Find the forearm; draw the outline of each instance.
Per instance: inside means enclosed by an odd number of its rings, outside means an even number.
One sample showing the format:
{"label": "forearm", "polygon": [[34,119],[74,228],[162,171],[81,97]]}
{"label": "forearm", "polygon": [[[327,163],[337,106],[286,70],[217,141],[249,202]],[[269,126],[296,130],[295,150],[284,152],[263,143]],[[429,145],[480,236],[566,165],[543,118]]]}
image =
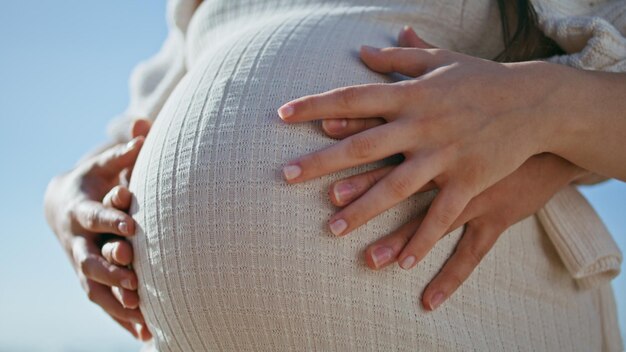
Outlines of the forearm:
{"label": "forearm", "polygon": [[626,181],[626,74],[585,71],[563,67],[555,70],[554,76],[561,81],[559,88],[546,101],[544,108],[548,111],[542,116],[548,116],[552,136],[547,136],[545,151],[554,153],[592,172]]}

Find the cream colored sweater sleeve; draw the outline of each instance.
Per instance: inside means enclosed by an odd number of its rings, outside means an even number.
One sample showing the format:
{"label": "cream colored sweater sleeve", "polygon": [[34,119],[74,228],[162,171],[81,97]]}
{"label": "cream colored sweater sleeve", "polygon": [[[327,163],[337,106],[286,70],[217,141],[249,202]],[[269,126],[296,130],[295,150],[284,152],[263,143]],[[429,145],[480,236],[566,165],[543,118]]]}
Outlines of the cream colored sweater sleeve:
{"label": "cream colored sweater sleeve", "polygon": [[549,61],[587,70],[598,70],[612,72],[626,72],[626,0],[532,0],[538,16],[539,26],[542,31],[556,42],[567,54],[550,58]]}
{"label": "cream colored sweater sleeve", "polygon": [[[546,35],[556,41],[567,54],[550,58],[547,61],[587,70],[597,70],[613,72],[626,72],[626,1],[562,0],[532,0],[537,13],[540,27]],[[560,255],[566,267],[581,287],[587,288],[608,282],[619,274],[622,260],[622,254],[606,228],[590,205],[574,186],[570,186],[560,192],[539,211],[537,215]]]}
{"label": "cream colored sweater sleeve", "polygon": [[185,57],[185,36],[188,24],[200,0],[168,0],[167,8],[168,35],[159,52],[149,59],[137,65],[132,72],[129,84],[130,96],[130,103],[126,110],[120,115],[111,121],[108,127],[108,132],[113,141],[123,142],[130,139],[130,127],[133,121],[138,118],[147,118],[153,121],[160,111],[164,103],[186,72]]}

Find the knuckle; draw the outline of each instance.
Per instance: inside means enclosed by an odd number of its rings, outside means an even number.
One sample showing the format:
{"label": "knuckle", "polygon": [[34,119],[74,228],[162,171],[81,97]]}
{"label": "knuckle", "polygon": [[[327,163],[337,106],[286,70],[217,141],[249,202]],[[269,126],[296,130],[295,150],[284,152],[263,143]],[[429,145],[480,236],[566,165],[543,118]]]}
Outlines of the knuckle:
{"label": "knuckle", "polygon": [[98,225],[100,215],[100,211],[97,209],[90,209],[84,215],[85,228],[92,230]]}
{"label": "knuckle", "polygon": [[366,173],[363,178],[365,184],[365,188],[369,189],[370,188],[374,186],[378,181],[378,178],[376,174],[372,172],[368,173]]}
{"label": "knuckle", "polygon": [[372,152],[375,147],[375,143],[371,137],[367,135],[356,135],[352,137],[349,140],[347,152],[350,157],[358,159],[362,159],[366,158],[371,155]]}
{"label": "knuckle", "polygon": [[78,265],[80,269],[81,272],[87,277],[91,277],[93,273],[92,266],[93,261],[88,257],[79,260]]}
{"label": "knuckle", "polygon": [[405,198],[409,196],[413,193],[411,179],[405,176],[400,176],[398,177],[393,177],[388,180],[388,188],[391,195],[396,198]]}
{"label": "knuckle", "polygon": [[480,216],[471,220],[467,222],[468,228],[472,229],[473,230],[469,233],[474,236],[479,235],[479,234],[484,232],[488,227],[489,226],[486,219],[484,217]]}
{"label": "knuckle", "polygon": [[466,259],[466,260],[472,269],[476,267],[481,261],[487,252],[475,246],[471,246],[466,249],[463,253],[463,254]]}
{"label": "knuckle", "polygon": [[341,88],[337,91],[339,100],[339,102],[343,108],[350,108],[354,106],[358,101],[359,97],[357,89],[350,87],[344,87],[346,88]]}
{"label": "knuckle", "polygon": [[455,211],[450,207],[446,207],[441,210],[436,214],[435,215],[435,220],[437,225],[442,227],[446,227],[446,228],[456,220]]}

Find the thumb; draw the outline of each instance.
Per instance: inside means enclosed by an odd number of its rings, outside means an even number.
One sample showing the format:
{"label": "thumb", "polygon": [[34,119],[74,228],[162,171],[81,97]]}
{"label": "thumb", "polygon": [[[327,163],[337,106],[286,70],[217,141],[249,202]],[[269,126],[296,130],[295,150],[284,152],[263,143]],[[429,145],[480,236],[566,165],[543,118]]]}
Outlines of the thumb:
{"label": "thumb", "polygon": [[411,47],[425,49],[431,49],[436,47],[428,43],[419,37],[415,32],[411,26],[405,26],[398,35],[398,45],[401,47]]}
{"label": "thumb", "polygon": [[124,169],[133,167],[135,163],[144,141],[144,137],[140,136],[133,139],[126,144],[114,146],[106,150],[94,158],[94,163],[91,170],[105,177],[117,177]]}

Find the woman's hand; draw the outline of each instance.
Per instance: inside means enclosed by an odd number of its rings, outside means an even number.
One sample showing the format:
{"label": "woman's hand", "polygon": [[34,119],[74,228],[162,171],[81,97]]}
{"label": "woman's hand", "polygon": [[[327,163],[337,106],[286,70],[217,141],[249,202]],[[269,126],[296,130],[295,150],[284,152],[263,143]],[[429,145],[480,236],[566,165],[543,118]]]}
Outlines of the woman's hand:
{"label": "woman's hand", "polygon": [[[515,171],[471,200],[459,217],[455,219],[450,227],[452,229],[465,225],[464,233],[458,243],[455,251],[438,274],[430,283],[422,294],[423,306],[431,310],[435,309],[450,296],[470,275],[503,232],[512,225],[537,212],[557,192],[575,179],[585,174],[584,170],[553,154],[541,154],[531,158]],[[368,246],[364,252],[365,261],[371,269],[381,269],[397,261],[398,256],[413,237],[423,218],[417,218]],[[362,174],[334,183],[330,188],[331,200],[336,206],[345,206],[351,199],[355,199],[368,190],[384,172],[372,177],[374,173]],[[335,195],[338,187],[345,189],[352,189],[355,193],[345,194],[344,200],[339,200]]]}
{"label": "woman's hand", "polygon": [[[423,305],[428,309],[435,309],[445,301],[468,277],[504,231],[513,224],[536,212],[560,189],[571,182],[587,175],[587,172],[559,157],[551,154],[541,154],[531,158],[515,171],[471,200],[459,217],[454,220],[451,229],[465,224],[465,231],[454,253],[423,293],[422,298]],[[423,218],[418,217],[397,230],[368,246],[364,252],[365,261],[371,269],[381,269],[397,261],[397,257],[415,233]],[[345,207],[365,193],[396,166],[387,166],[363,174],[359,174],[333,183],[329,190],[330,202],[339,207]],[[343,139],[385,123],[383,119],[371,118],[369,119],[331,119],[323,120],[322,127],[325,133],[334,138]],[[399,35],[398,42],[400,46],[427,48],[432,46],[422,41],[410,28],[405,28]],[[431,182],[425,185],[420,191],[430,190],[437,186]]]}
{"label": "woman's hand", "polygon": [[334,122],[346,125],[351,121],[374,117],[382,118],[384,123],[351,136],[325,149],[302,157],[286,165],[283,172],[287,182],[297,183],[344,169],[379,160],[397,154],[403,154],[406,160],[382,175],[371,188],[332,217],[329,222],[330,230],[336,235],[344,235],[431,183],[440,190],[428,212],[398,257],[401,267],[409,269],[422,259],[434,245],[451,227],[472,199],[517,169],[531,156],[542,152],[542,147],[553,131],[550,121],[542,112],[542,104],[559,84],[556,65],[538,62],[503,64],[480,59],[440,49],[396,48],[379,49],[362,47],[361,59],[369,68],[382,73],[396,72],[416,78],[389,84],[371,84],[341,88],[324,93],[301,98],[288,103],[279,109],[279,114],[285,122],[292,123],[323,119],[344,119]]}
{"label": "woman's hand", "polygon": [[[138,136],[126,145],[115,146],[82,162],[73,170],[52,180],[48,187],[44,201],[47,220],[65,249],[90,300],[99,305],[115,320],[137,338],[144,340],[150,338],[150,334],[145,325],[142,314],[137,308],[138,299],[136,298],[137,278],[133,271],[121,266],[109,264],[107,257],[124,266],[133,259],[129,244],[120,240],[134,234],[135,226],[133,219],[123,211],[130,205],[130,194],[127,189],[119,184],[124,181],[120,174],[129,175],[143,143],[143,136]],[[133,136],[147,133],[146,122],[133,125]],[[111,287],[125,288],[123,290],[117,289],[112,292]],[[117,290],[117,300],[114,294]]]}

